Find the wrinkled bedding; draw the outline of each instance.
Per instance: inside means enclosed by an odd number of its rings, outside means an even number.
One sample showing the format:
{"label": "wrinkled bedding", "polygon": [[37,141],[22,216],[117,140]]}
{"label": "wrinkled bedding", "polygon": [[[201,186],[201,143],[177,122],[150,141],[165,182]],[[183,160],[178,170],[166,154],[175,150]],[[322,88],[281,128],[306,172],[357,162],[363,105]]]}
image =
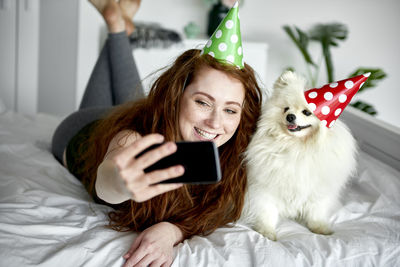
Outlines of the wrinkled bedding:
{"label": "wrinkled bedding", "polygon": [[[43,114],[28,116],[7,111],[0,115],[0,266],[121,266],[123,262],[122,255],[126,252],[136,236],[136,233],[121,233],[106,228],[108,207],[94,203],[81,184],[64,168],[55,159],[50,152],[50,142],[52,133],[61,119]],[[343,206],[336,211],[332,217],[334,234],[330,236],[323,236],[310,233],[304,226],[292,221],[283,221],[278,228],[278,241],[274,242],[267,239],[243,225],[238,224],[219,229],[207,237],[196,236],[178,245],[175,250],[175,259],[172,266],[334,266],[400,266],[400,172],[361,151],[358,161],[358,175],[354,177],[344,193],[342,199]]]}

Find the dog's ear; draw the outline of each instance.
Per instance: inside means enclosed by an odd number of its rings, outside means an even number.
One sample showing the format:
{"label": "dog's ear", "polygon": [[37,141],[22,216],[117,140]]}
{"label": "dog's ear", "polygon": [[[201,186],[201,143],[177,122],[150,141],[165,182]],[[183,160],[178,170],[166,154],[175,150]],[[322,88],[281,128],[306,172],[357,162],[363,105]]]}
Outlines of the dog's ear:
{"label": "dog's ear", "polygon": [[304,88],[306,84],[306,80],[301,76],[291,71],[286,71],[282,73],[282,74],[276,81],[274,85],[274,89],[280,88],[284,88],[288,86],[289,85],[295,85],[296,87],[299,86]]}
{"label": "dog's ear", "polygon": [[284,71],[279,78],[275,81],[274,88],[282,88],[287,86],[288,84],[289,79],[290,81],[290,76],[294,75],[292,71]]}

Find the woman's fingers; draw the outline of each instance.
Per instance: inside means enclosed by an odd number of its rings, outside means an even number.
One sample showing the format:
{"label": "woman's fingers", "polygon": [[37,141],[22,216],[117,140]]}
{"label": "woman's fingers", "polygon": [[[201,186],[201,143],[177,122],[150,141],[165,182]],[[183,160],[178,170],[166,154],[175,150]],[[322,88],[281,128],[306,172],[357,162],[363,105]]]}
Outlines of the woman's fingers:
{"label": "woman's fingers", "polygon": [[[136,201],[137,202],[143,202],[148,200],[156,196],[169,191],[177,189],[182,186],[182,184],[172,183],[170,184],[165,184],[151,185],[149,186],[145,189],[135,193],[132,192],[132,200]],[[128,188],[129,190],[129,186],[128,184]]]}
{"label": "woman's fingers", "polygon": [[177,148],[176,144],[173,142],[168,142],[158,147],[147,152],[139,157],[139,158],[135,159],[134,165],[143,166],[143,168],[146,168],[152,165],[163,158],[176,152]]}
{"label": "woman's fingers", "polygon": [[122,160],[125,164],[125,161],[129,161],[130,160],[136,156],[141,152],[152,145],[161,143],[164,141],[164,137],[162,135],[158,134],[149,134],[135,141],[130,145],[123,149],[118,156],[118,159]]}
{"label": "woman's fingers", "polygon": [[[159,253],[152,253],[147,255],[143,258],[136,264],[139,266],[146,266],[146,267],[150,264],[155,261],[160,257]],[[158,266],[160,266],[159,264]]]}
{"label": "woman's fingers", "polygon": [[160,170],[156,170],[146,174],[143,179],[145,179],[147,184],[152,185],[157,184],[162,181],[169,179],[178,177],[184,174],[184,167],[180,165],[176,165],[165,169]]}
{"label": "woman's fingers", "polygon": [[172,260],[168,260],[168,261],[162,264],[161,267],[170,267],[172,264]]}
{"label": "woman's fingers", "polygon": [[123,267],[128,267],[136,265],[139,262],[150,252],[146,250],[148,248],[140,244],[140,246],[134,252],[130,254],[130,256],[126,261]]}
{"label": "woman's fingers", "polygon": [[172,183],[170,184],[159,184],[150,186],[149,190],[149,194],[155,196],[159,195],[166,192],[180,188],[183,184]]}
{"label": "woman's fingers", "polygon": [[147,266],[155,260],[159,258],[160,258],[161,254],[159,250],[156,249],[152,243],[147,242],[143,242],[141,239],[140,244],[140,245],[137,249],[125,263],[124,267],[128,267],[137,265],[140,266]]}
{"label": "woman's fingers", "polygon": [[126,254],[123,256],[125,259],[130,258],[130,257],[133,253],[139,246],[143,237],[143,234],[139,234],[136,238],[135,240]]}

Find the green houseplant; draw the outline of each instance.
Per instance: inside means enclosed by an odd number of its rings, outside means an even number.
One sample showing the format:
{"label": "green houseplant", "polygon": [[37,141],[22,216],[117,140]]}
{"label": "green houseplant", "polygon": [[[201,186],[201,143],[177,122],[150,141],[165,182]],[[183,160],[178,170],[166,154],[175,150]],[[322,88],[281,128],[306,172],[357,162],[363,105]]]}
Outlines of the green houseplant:
{"label": "green houseplant", "polygon": [[[307,74],[312,86],[315,87],[317,83],[320,67],[323,60],[325,64],[327,73],[327,82],[329,83],[335,81],[334,74],[334,66],[331,51],[331,47],[337,47],[339,42],[345,40],[348,34],[348,30],[346,25],[339,23],[332,23],[328,24],[316,24],[307,32],[302,30],[295,26],[291,27],[287,25],[282,26],[285,31],[301,53],[306,64]],[[359,67],[347,77],[351,77],[365,73],[371,72],[371,75],[359,92],[375,87],[378,81],[386,77],[386,73],[380,68],[375,68]],[[309,44],[311,41],[318,42],[321,46],[321,52],[322,54],[320,62],[316,63],[309,52]],[[360,100],[350,105],[371,115],[375,115],[378,113],[372,105]]]}

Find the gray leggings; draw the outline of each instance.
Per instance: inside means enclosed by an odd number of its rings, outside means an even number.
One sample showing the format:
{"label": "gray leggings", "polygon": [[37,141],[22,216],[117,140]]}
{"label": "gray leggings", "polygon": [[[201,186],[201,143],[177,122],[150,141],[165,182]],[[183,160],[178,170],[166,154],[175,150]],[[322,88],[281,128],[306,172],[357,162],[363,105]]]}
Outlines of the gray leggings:
{"label": "gray leggings", "polygon": [[82,128],[91,122],[100,118],[112,107],[123,103],[127,101],[144,97],[144,93],[141,84],[140,79],[132,53],[132,49],[130,45],[129,40],[125,32],[110,34],[109,35],[92,72],[79,107],[79,110],[66,117],[56,129],[52,139],[52,153],[61,164],[63,161],[63,153],[72,137],[76,135]]}

